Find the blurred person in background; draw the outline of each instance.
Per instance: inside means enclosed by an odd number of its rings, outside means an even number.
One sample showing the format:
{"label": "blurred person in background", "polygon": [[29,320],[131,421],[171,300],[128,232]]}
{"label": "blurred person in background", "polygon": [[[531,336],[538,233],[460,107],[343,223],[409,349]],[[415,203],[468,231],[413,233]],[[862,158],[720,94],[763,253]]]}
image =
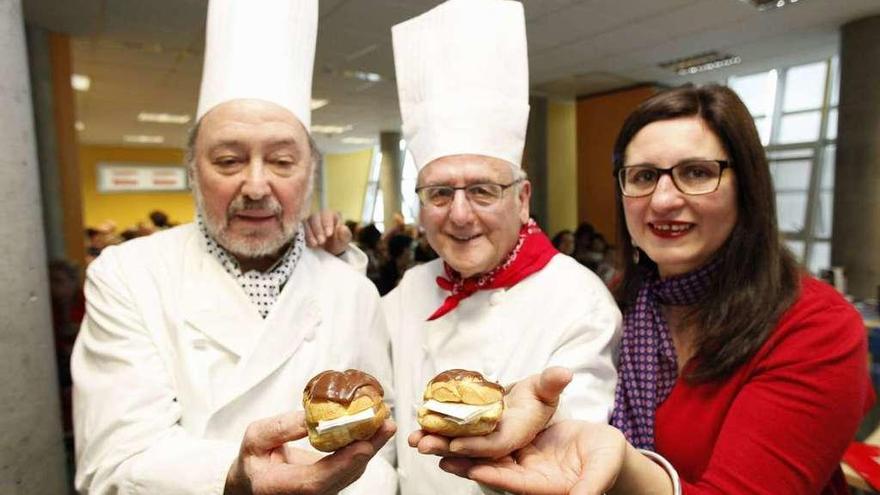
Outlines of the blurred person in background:
{"label": "blurred person in background", "polygon": [[388,258],[380,269],[380,274],[378,287],[379,293],[383,296],[395,288],[404,274],[413,264],[414,259],[413,244],[413,238],[407,235],[398,234],[388,239]]}
{"label": "blurred person in background", "polygon": [[553,237],[553,244],[555,248],[565,255],[572,256],[575,250],[575,239],[574,235],[571,231],[566,229],[559,232]]}
{"label": "blurred person in background", "polygon": [[169,228],[173,226],[170,222],[167,214],[162,211],[158,210],[154,210],[149,213],[149,218],[155,230],[161,230]]}
{"label": "blurred person in background", "polygon": [[417,264],[425,263],[437,259],[438,255],[431,246],[429,241],[422,228],[421,227],[417,229],[417,236],[416,245],[414,251],[414,262]]}
{"label": "blurred person in background", "polygon": [[370,280],[378,287],[380,276],[380,268],[385,262],[384,250],[382,247],[382,234],[373,222],[359,229],[357,239],[357,247],[367,256],[366,276]]}
{"label": "blurred person in background", "polygon": [[579,225],[574,234],[575,242],[574,252],[572,256],[582,265],[588,267],[591,261],[591,253],[593,237],[595,236],[595,229],[590,223],[584,222]]}

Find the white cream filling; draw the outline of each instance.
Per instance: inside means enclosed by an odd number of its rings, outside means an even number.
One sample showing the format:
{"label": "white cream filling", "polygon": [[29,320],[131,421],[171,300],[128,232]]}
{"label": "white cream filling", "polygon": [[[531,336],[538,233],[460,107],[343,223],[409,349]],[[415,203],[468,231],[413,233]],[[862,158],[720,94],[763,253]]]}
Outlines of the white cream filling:
{"label": "white cream filling", "polygon": [[495,408],[497,403],[490,404],[481,406],[458,403],[446,403],[437,401],[432,399],[425,402],[422,406],[431,411],[445,416],[453,422],[461,425],[468,424],[475,422],[484,414]]}
{"label": "white cream filling", "polygon": [[328,431],[347,426],[372,420],[376,416],[375,408],[370,408],[351,415],[344,416],[332,420],[320,421],[319,422],[315,429],[318,434],[323,434]]}

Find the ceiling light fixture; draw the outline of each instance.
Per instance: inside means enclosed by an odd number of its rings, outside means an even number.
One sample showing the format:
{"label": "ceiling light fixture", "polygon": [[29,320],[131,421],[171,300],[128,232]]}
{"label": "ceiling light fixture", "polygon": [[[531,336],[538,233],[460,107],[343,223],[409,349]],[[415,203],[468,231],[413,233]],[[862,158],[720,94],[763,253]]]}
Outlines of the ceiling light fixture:
{"label": "ceiling light fixture", "polygon": [[353,137],[345,137],[340,141],[345,144],[360,145],[374,144],[374,139],[370,138],[361,137],[357,137],[351,136]]}
{"label": "ceiling light fixture", "polygon": [[85,129],[85,124],[81,121],[76,121],[75,124],[75,130],[80,131],[86,130]]}
{"label": "ceiling light fixture", "polygon": [[164,137],[157,135],[124,135],[123,138],[124,142],[130,143],[145,144],[159,144],[164,142]]}
{"label": "ceiling light fixture", "polygon": [[88,76],[80,74],[71,74],[71,85],[74,90],[84,92],[90,90],[90,79]]}
{"label": "ceiling light fixture", "polygon": [[354,79],[371,82],[378,82],[383,80],[383,78],[380,74],[376,73],[358,70],[343,70],[343,76],[350,79]]}
{"label": "ceiling light fixture", "polygon": [[710,51],[680,59],[659,63],[659,67],[674,71],[679,75],[688,75],[722,68],[738,64],[742,62],[741,57],[733,55],[720,53],[716,51]]}
{"label": "ceiling light fixture", "polygon": [[137,120],[141,122],[147,122],[169,124],[185,124],[191,121],[191,115],[179,114],[161,113],[141,112],[138,115]]}
{"label": "ceiling light fixture", "polygon": [[351,125],[346,125],[342,126],[338,125],[312,125],[310,129],[312,133],[325,134],[340,134],[349,131],[354,127]]}
{"label": "ceiling light fixture", "polygon": [[325,106],[329,103],[329,100],[325,99],[311,99],[310,104],[310,108],[312,111],[316,110]]}
{"label": "ceiling light fixture", "polygon": [[742,2],[750,4],[762,12],[782,8],[794,4],[799,3],[799,0],[739,0]]}

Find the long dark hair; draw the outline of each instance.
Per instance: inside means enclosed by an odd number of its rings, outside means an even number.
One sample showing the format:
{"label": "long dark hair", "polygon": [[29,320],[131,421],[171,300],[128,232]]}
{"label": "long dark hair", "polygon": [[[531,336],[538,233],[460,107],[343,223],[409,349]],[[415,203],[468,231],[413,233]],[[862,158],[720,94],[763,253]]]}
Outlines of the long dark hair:
{"label": "long dark hair", "polygon": [[[764,342],[782,314],[797,298],[799,287],[799,269],[791,254],[783,245],[777,228],[775,196],[766,156],[751,115],[737,95],[726,87],[715,85],[700,86],[686,85],[656,95],[641,104],[627,119],[615,142],[613,159],[615,175],[624,164],[626,148],[639,131],[652,122],[689,117],[700,117],[722,142],[736,175],[738,207],[737,221],[729,237],[715,255],[718,265],[714,281],[704,301],[692,308],[685,318],[685,323],[699,329],[695,334],[695,367],[685,378],[694,383],[711,381],[727,377],[754,354]],[[641,251],[638,264],[633,262],[634,248],[625,223],[621,192],[618,185],[616,192],[620,242],[625,263],[622,281],[614,292],[624,312],[632,306],[646,275],[657,270],[656,264]]]}

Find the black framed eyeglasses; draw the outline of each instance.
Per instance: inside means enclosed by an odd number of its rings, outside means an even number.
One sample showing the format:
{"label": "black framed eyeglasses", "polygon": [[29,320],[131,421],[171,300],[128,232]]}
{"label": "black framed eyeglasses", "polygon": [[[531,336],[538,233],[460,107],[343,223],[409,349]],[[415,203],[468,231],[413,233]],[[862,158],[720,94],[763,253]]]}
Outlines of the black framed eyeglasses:
{"label": "black framed eyeglasses", "polygon": [[616,174],[622,194],[627,197],[642,197],[650,195],[654,192],[661,177],[668,174],[672,179],[674,185],[681,192],[688,195],[699,195],[708,194],[716,191],[719,186],[724,169],[733,167],[728,160],[688,160],[679,163],[670,168],[664,169],[649,165],[637,165],[621,167]]}
{"label": "black framed eyeglasses", "polygon": [[420,201],[423,206],[432,206],[438,208],[446,207],[451,204],[455,196],[456,191],[461,190],[465,192],[466,199],[472,204],[480,206],[490,206],[498,201],[503,195],[505,190],[522,181],[522,179],[518,179],[508,184],[501,184],[488,182],[471,184],[457,187],[446,185],[433,185],[417,187],[415,191],[418,196]]}

